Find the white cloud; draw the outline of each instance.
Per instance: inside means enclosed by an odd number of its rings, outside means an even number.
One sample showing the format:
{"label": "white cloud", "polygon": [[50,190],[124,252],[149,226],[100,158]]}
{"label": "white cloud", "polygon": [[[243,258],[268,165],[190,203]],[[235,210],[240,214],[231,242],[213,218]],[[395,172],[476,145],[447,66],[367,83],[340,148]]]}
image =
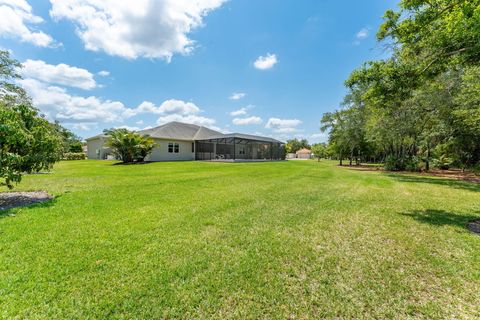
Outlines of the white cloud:
{"label": "white cloud", "polygon": [[233,116],[237,116],[246,115],[247,113],[247,109],[248,108],[244,107],[242,108],[241,108],[237,110],[230,112],[230,115]]}
{"label": "white cloud", "polygon": [[369,32],[370,32],[369,28],[365,27],[366,28],[362,28],[356,35],[356,38],[360,40],[362,40],[368,37],[369,36]]}
{"label": "white cloud", "polygon": [[278,61],[276,56],[277,55],[268,53],[266,56],[261,56],[256,59],[254,63],[255,68],[262,70],[266,70],[272,68],[276,63],[277,65]]}
{"label": "white cloud", "polygon": [[314,134],[313,134],[309,137],[315,142],[326,142],[328,139],[328,134],[326,133],[316,133]]}
{"label": "white cloud", "polygon": [[247,115],[249,109],[251,109],[255,107],[254,105],[250,104],[245,107],[243,107],[239,109],[233,111],[229,113],[230,115],[231,116],[236,117],[240,116]]}
{"label": "white cloud", "polygon": [[70,94],[63,88],[56,86],[51,86],[35,79],[23,79],[18,82],[24,87],[32,98],[35,105],[51,119],[65,120],[82,123],[99,121],[107,123],[115,122],[123,120],[122,114],[127,110],[121,102],[101,99],[93,96],[87,97],[76,96]]}
{"label": "white cloud", "polygon": [[26,78],[31,78],[43,81],[49,83],[79,88],[87,90],[95,88],[96,84],[93,74],[88,71],[88,70],[63,64],[54,65],[48,64],[41,60],[29,60],[24,61],[21,71],[22,75]]}
{"label": "white cloud", "polygon": [[296,128],[290,127],[286,127],[284,128],[280,128],[274,129],[275,132],[280,133],[293,133],[298,131],[298,129]]}
{"label": "white cloud", "polygon": [[116,128],[122,129],[126,129],[130,131],[138,131],[142,130],[142,129],[136,126],[121,125],[123,126],[119,126]]}
{"label": "white cloud", "polygon": [[[24,72],[27,77],[17,81],[31,96],[34,104],[51,120],[59,120],[70,125],[74,128],[80,130],[87,130],[94,125],[98,127],[101,123],[105,128],[107,123],[121,123],[125,120],[136,115],[146,113],[160,115],[157,122],[161,124],[172,121],[178,121],[196,124],[218,129],[215,125],[216,120],[201,115],[202,110],[192,102],[186,102],[181,100],[171,99],[165,101],[157,107],[153,102],[145,101],[135,108],[128,108],[121,102],[102,99],[94,96],[85,97],[71,94],[63,87],[51,84],[54,83],[85,88],[93,86],[90,82],[88,86],[88,79],[93,79],[93,75],[86,70],[64,65],[55,66],[46,64],[42,61],[34,61],[28,60]],[[123,126],[132,129],[138,129],[138,127],[127,124]],[[144,123],[142,119],[136,122],[138,126]]]}
{"label": "white cloud", "polygon": [[193,51],[195,42],[189,38],[189,33],[203,25],[203,18],[211,11],[220,7],[226,0],[138,0],[134,2],[127,0],[50,0],[52,7],[50,13],[51,17],[57,20],[64,19],[72,21],[75,25],[79,36],[88,50],[97,51],[103,51],[110,55],[133,59],[140,57],[155,58],[162,58],[169,62],[174,54],[186,55]]}
{"label": "white cloud", "polygon": [[252,117],[242,118],[234,118],[232,121],[233,124],[238,125],[249,125],[260,124],[262,123],[262,119],[260,117],[254,116],[250,116]]}
{"label": "white cloud", "polygon": [[33,29],[31,25],[39,24],[43,22],[42,18],[33,14],[32,12],[32,8],[26,0],[0,0],[0,35],[4,37],[18,38],[23,42],[28,42],[40,47],[45,47],[53,45],[54,41],[51,36],[44,33],[44,32]]}
{"label": "white cloud", "polygon": [[235,92],[228,98],[231,100],[239,100],[245,97],[246,95],[245,93],[239,92]]}
{"label": "white cloud", "polygon": [[168,115],[159,117],[158,121],[157,119],[157,124],[163,124],[168,122],[175,121],[194,124],[202,126],[205,126],[215,128],[214,125],[216,121],[214,119],[196,115],[188,115],[174,114],[170,114]]}
{"label": "white cloud", "polygon": [[188,115],[200,113],[201,109],[191,102],[185,102],[181,100],[171,99],[163,102],[158,108],[154,103],[147,101],[142,102],[137,108],[133,109],[127,109],[124,113],[126,117],[131,117],[143,113],[148,113],[168,115],[169,114]]}
{"label": "white cloud", "polygon": [[[104,100],[94,96],[86,97],[78,96],[69,94],[66,89],[56,86],[52,86],[35,79],[24,79],[19,81],[19,84],[23,86],[32,98],[35,105],[51,120],[59,120],[71,124],[74,129],[87,130],[93,125],[121,122],[130,117],[139,113],[144,113],[161,114],[156,123],[163,124],[172,121],[177,121],[211,127],[213,129],[218,129],[215,125],[215,119],[199,115],[201,111],[194,103],[171,99],[164,102],[157,108],[153,103],[147,101],[143,102],[135,109],[125,107],[124,104],[118,101]],[[143,124],[142,119],[135,124]],[[133,126],[128,126],[132,129],[139,127]]]}
{"label": "white cloud", "polygon": [[298,131],[296,127],[300,125],[303,121],[296,119],[287,119],[273,118],[269,118],[265,127],[273,130],[278,133],[292,133]]}
{"label": "white cloud", "polygon": [[110,72],[105,70],[103,70],[97,73],[99,76],[106,77],[110,75]]}
{"label": "white cloud", "polygon": [[70,123],[65,123],[65,122],[62,124],[66,125],[70,125],[73,129],[85,131],[92,129],[92,127],[95,127],[99,124],[96,122],[88,122]]}
{"label": "white cloud", "polygon": [[157,106],[151,102],[147,101],[142,102],[138,107],[134,109],[128,108],[123,112],[123,116],[126,118],[134,116],[143,113],[159,114],[160,116],[157,121],[157,124],[163,124],[168,122],[175,121],[196,124],[198,125],[211,127],[217,129],[214,125],[216,121],[214,119],[199,115],[202,110],[192,102],[187,102],[180,100],[170,99],[165,101],[159,106]]}

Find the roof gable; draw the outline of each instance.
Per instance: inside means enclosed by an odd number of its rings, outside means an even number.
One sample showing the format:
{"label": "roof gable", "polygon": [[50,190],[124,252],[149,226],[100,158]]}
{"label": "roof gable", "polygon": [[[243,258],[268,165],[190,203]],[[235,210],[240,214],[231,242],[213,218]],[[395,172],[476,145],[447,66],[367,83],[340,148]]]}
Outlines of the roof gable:
{"label": "roof gable", "polygon": [[139,131],[140,134],[148,135],[153,138],[170,139],[187,140],[192,141],[199,138],[196,137],[208,137],[214,135],[220,135],[221,133],[204,127],[192,124],[183,123],[179,122],[170,122],[163,125],[153,128]]}
{"label": "roof gable", "polygon": [[311,150],[304,148],[303,148],[299,150],[295,153],[300,154],[306,154],[311,153]]}

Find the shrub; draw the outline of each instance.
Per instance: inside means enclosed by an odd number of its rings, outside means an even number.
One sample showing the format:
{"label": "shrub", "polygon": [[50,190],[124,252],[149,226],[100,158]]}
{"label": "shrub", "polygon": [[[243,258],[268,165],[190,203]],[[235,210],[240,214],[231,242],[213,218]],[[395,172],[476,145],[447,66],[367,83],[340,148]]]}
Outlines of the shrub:
{"label": "shrub", "polygon": [[473,171],[475,175],[479,175],[480,177],[480,162],[478,163],[473,167]]}
{"label": "shrub", "polygon": [[384,166],[385,170],[390,171],[400,171],[405,170],[405,166],[404,159],[402,158],[397,157],[393,155],[390,155],[386,157]]}
{"label": "shrub", "polygon": [[86,157],[85,153],[81,152],[67,152],[69,153],[65,153],[63,157],[63,160],[85,160],[86,158]]}
{"label": "shrub", "polygon": [[421,170],[421,162],[419,158],[415,156],[409,157],[408,158],[404,157],[397,157],[393,155],[390,155],[386,157],[384,166],[385,170],[390,171],[402,171],[406,170],[408,171],[417,172]]}
{"label": "shrub", "polygon": [[446,155],[442,155],[437,159],[433,159],[433,165],[437,168],[441,169],[442,170],[448,170],[451,166],[454,161],[453,159],[446,156]]}
{"label": "shrub", "polygon": [[413,157],[407,158],[405,162],[405,170],[413,172],[417,172],[421,171],[421,169],[422,163],[418,157],[414,156]]}

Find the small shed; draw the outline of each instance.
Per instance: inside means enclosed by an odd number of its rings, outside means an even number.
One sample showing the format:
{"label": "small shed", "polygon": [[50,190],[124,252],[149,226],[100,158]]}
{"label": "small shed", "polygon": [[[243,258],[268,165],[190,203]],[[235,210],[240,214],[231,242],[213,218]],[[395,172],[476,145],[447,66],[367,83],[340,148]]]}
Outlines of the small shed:
{"label": "small shed", "polygon": [[299,159],[310,159],[312,155],[312,154],[311,150],[305,148],[298,150],[296,153],[296,157]]}

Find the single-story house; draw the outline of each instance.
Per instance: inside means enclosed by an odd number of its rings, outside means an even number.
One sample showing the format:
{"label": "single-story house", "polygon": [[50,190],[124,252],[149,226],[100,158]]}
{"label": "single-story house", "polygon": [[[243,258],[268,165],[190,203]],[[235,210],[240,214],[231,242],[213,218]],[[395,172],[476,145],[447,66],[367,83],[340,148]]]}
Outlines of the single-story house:
{"label": "single-story house", "polygon": [[[170,122],[154,128],[138,131],[139,134],[147,135],[155,140],[155,146],[152,152],[145,160],[150,161],[205,160],[230,161],[257,161],[280,160],[285,159],[284,143],[278,140],[272,138],[238,133],[226,134],[201,126],[178,122]],[[110,159],[113,157],[110,149],[106,147],[107,135],[101,134],[87,139],[87,155],[89,159]]]}
{"label": "single-story house", "polygon": [[296,152],[296,158],[301,159],[310,159],[312,155],[312,154],[311,150],[304,148],[302,148]]}

